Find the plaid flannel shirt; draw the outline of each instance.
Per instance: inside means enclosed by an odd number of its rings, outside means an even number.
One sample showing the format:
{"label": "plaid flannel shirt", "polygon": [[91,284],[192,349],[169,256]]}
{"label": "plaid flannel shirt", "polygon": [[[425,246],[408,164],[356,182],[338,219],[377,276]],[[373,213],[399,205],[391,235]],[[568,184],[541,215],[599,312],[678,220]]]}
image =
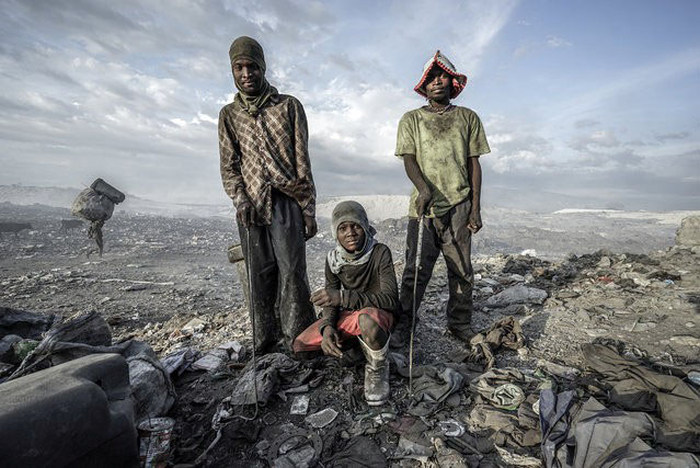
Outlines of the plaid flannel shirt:
{"label": "plaid flannel shirt", "polygon": [[312,176],[308,150],[308,128],[304,109],[296,98],[286,95],[274,95],[254,118],[234,102],[223,107],[220,112],[218,126],[220,158],[220,169],[224,188],[237,210],[246,199],[251,202],[257,214],[258,222],[267,225],[271,224],[272,212],[272,187],[294,199],[300,206],[304,215],[315,216],[315,204],[316,192]]}

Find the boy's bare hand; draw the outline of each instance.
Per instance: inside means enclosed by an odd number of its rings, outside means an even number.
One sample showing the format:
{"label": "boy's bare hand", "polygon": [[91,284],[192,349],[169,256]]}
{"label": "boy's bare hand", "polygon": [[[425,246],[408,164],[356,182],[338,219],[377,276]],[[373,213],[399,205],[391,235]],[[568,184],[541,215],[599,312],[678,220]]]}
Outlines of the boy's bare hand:
{"label": "boy's bare hand", "polygon": [[248,227],[252,226],[254,221],[255,210],[251,202],[246,200],[237,207],[237,211],[236,215],[238,220],[243,226]]}
{"label": "boy's bare hand", "polygon": [[315,236],[317,232],[317,224],[315,219],[313,216],[305,215],[303,216],[304,224],[304,230],[305,230],[304,234],[305,240],[309,240]]}
{"label": "boy's bare hand", "polygon": [[335,289],[329,288],[324,289],[320,289],[316,291],[311,294],[310,298],[313,304],[319,307],[335,307],[340,306],[341,299],[340,295],[340,291]]}
{"label": "boy's bare hand", "polygon": [[472,210],[471,214],[470,212],[467,228],[474,234],[478,232],[483,226],[481,217],[480,210]]}
{"label": "boy's bare hand", "polygon": [[323,330],[323,336],[321,346],[323,353],[330,356],[334,356],[340,358],[343,354],[341,349],[341,345],[337,331],[331,326],[326,326]]}
{"label": "boy's bare hand", "polygon": [[421,216],[428,213],[430,208],[432,204],[432,195],[430,191],[420,191],[416,199],[415,203],[418,216]]}

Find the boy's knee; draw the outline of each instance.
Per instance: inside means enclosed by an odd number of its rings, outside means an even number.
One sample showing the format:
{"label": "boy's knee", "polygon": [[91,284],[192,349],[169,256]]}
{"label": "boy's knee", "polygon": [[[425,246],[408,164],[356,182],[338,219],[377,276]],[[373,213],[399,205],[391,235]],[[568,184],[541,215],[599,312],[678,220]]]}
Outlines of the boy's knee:
{"label": "boy's knee", "polygon": [[374,338],[378,331],[379,326],[378,325],[369,314],[363,314],[365,313],[359,315],[358,322],[362,335],[370,338]]}

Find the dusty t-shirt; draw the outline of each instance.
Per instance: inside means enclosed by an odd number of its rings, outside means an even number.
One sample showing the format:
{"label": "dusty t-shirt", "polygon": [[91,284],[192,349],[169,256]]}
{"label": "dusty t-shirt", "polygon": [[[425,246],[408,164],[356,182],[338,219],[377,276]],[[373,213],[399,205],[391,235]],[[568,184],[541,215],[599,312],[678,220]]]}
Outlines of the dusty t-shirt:
{"label": "dusty t-shirt", "polygon": [[[468,108],[455,106],[443,114],[432,112],[424,107],[407,112],[399,122],[395,155],[401,157],[406,154],[414,155],[433,196],[433,204],[429,217],[442,216],[454,206],[463,201],[469,196],[470,188],[467,164],[467,158],[482,155],[491,152],[478,114]],[[409,217],[417,217],[415,203],[418,193],[414,187],[409,206]]]}

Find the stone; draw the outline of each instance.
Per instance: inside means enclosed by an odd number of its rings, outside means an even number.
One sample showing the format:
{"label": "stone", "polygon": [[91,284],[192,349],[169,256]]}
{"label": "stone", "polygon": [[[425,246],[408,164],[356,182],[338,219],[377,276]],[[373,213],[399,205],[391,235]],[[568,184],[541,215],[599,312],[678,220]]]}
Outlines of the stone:
{"label": "stone", "polygon": [[681,224],[676,233],[676,245],[689,247],[700,246],[700,216],[692,216],[684,218],[681,222]]}
{"label": "stone", "polygon": [[548,296],[547,292],[541,289],[529,287],[522,285],[517,285],[508,288],[501,292],[489,298],[485,304],[488,307],[502,308],[514,304],[543,304],[545,300]]}
{"label": "stone", "polygon": [[182,327],[181,331],[186,334],[193,334],[204,330],[206,326],[206,322],[198,318],[193,318]]}
{"label": "stone", "polygon": [[700,347],[700,338],[688,335],[680,335],[676,336],[670,337],[670,341],[675,344],[683,346]]}

